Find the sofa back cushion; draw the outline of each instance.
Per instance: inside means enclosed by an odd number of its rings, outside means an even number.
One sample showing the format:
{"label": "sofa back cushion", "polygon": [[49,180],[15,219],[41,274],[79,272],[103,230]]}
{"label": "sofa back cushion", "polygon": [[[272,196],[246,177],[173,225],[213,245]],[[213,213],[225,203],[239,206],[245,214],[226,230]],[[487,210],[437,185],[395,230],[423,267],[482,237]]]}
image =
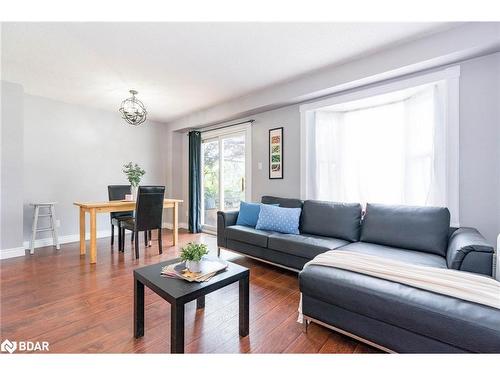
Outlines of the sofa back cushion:
{"label": "sofa back cushion", "polygon": [[302,232],[312,234],[328,237],[333,237],[342,239],[353,242],[359,241],[360,232],[361,210],[361,205],[358,203],[339,203],[310,200],[306,200],[303,205],[302,218]]}
{"label": "sofa back cushion", "polygon": [[260,203],[274,205],[279,205],[279,207],[292,208],[302,208],[303,204],[303,201],[299,199],[285,198],[276,197],[272,196],[263,196]]}
{"label": "sofa back cushion", "polygon": [[362,223],[361,236],[361,241],[437,254],[442,256],[446,256],[450,219],[450,214],[448,208],[437,207],[403,206],[397,205],[367,204],[366,212]]}

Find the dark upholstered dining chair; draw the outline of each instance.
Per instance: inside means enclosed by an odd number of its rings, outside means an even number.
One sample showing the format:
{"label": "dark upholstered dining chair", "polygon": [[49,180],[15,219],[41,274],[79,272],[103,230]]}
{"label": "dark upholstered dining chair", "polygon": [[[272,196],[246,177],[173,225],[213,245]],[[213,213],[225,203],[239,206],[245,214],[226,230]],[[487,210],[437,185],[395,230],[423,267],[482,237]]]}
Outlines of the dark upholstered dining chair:
{"label": "dark upholstered dining chair", "polygon": [[[119,222],[124,219],[128,219],[133,218],[133,211],[127,211],[125,212],[110,212],[111,226],[111,245],[115,244],[114,243],[114,227],[116,226],[118,230],[118,240],[119,250],[123,249],[122,243],[124,240],[123,232],[120,228]],[[110,201],[117,200],[124,200],[126,194],[131,194],[131,185],[108,185],[108,197]]]}
{"label": "dark upholstered dining chair", "polygon": [[139,259],[139,232],[143,231],[146,245],[147,245],[148,234],[154,229],[158,229],[158,236],[159,254],[162,254],[162,242],[161,233],[163,206],[165,190],[165,186],[139,186],[136,203],[135,217],[133,218],[122,220],[120,222],[120,227],[124,229],[132,231],[135,238],[135,257]]}

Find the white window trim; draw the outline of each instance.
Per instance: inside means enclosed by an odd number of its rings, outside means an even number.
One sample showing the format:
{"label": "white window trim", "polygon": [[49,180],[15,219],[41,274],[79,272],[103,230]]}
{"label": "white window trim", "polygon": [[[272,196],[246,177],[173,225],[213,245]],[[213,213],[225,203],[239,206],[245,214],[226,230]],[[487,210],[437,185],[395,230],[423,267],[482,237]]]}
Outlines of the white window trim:
{"label": "white window trim", "polygon": [[459,215],[459,88],[460,66],[456,65],[440,70],[422,74],[408,78],[404,78],[393,82],[363,89],[342,95],[333,96],[325,99],[303,104],[299,107],[301,120],[300,134],[301,140],[300,151],[301,159],[300,166],[301,184],[300,189],[301,199],[307,199],[309,195],[307,189],[308,167],[308,145],[310,141],[309,132],[310,125],[314,123],[314,111],[320,108],[374,96],[426,84],[445,80],[447,89],[445,94],[446,110],[445,117],[446,155],[447,159],[446,174],[447,205],[451,214],[451,226],[460,226]]}

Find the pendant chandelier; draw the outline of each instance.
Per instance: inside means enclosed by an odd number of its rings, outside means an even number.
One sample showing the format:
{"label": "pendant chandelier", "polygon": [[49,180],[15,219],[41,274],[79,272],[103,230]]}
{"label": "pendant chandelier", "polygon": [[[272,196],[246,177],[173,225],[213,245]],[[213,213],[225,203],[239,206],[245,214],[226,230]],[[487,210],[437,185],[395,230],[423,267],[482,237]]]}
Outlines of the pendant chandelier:
{"label": "pendant chandelier", "polygon": [[147,114],[146,108],[142,102],[135,97],[138,93],[137,91],[133,90],[128,90],[133,96],[122,101],[121,106],[119,110],[121,114],[123,119],[128,123],[135,126],[142,124],[146,120]]}

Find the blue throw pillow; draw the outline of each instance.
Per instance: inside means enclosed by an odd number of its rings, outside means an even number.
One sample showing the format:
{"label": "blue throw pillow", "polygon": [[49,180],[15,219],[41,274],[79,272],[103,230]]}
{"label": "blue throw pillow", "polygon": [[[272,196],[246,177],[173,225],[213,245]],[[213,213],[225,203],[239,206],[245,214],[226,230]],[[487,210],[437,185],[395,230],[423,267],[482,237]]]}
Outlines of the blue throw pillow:
{"label": "blue throw pillow", "polygon": [[[241,201],[240,203],[240,207],[237,219],[236,225],[240,225],[245,226],[252,227],[254,228],[256,226],[259,215],[261,208],[264,204],[260,203],[253,203]],[[273,206],[278,206],[278,204],[273,204]]]}
{"label": "blue throw pillow", "polygon": [[247,226],[251,227],[255,227],[257,222],[260,210],[260,203],[249,203],[241,201],[238,215],[236,224],[239,225]]}
{"label": "blue throw pillow", "polygon": [[260,211],[257,223],[255,229],[274,231],[289,234],[299,234],[299,224],[301,212],[301,208],[286,208],[267,205],[262,205]]}

